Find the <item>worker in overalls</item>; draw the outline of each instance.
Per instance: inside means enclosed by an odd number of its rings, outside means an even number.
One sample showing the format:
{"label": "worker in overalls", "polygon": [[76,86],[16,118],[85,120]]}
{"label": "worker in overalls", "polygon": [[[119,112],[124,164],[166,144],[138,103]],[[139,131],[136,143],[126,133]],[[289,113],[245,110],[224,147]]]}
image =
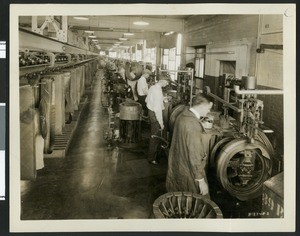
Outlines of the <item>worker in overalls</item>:
{"label": "worker in overalls", "polygon": [[205,117],[212,107],[213,104],[210,100],[208,96],[199,93],[193,98],[191,107],[184,110],[178,117],[175,122],[174,130],[168,158],[168,168],[166,182],[166,187],[168,192],[183,191],[197,193],[209,197],[209,189],[205,171],[209,150],[210,135],[207,135],[200,119],[201,117]]}

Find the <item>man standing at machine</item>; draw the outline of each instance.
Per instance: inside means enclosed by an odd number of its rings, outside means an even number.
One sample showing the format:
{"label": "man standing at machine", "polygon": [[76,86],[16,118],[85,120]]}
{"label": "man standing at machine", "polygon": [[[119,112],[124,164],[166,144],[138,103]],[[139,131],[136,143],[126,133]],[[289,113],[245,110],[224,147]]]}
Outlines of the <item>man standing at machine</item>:
{"label": "man standing at machine", "polygon": [[142,105],[143,111],[143,115],[148,116],[148,114],[145,100],[147,95],[148,95],[148,85],[147,80],[149,77],[151,73],[151,71],[147,69],[145,69],[142,76],[141,76],[137,82],[137,86],[138,102]]}
{"label": "man standing at machine", "polygon": [[209,196],[208,184],[205,171],[207,160],[207,156],[209,147],[210,135],[205,133],[205,130],[201,122],[200,118],[205,117],[212,107],[213,104],[208,96],[199,93],[193,98],[191,107],[184,110],[178,117],[175,122],[174,130],[168,160],[168,169],[166,181],[166,187],[168,192],[183,191],[198,193]]}
{"label": "man standing at machine", "polygon": [[161,136],[161,133],[164,128],[163,117],[164,104],[163,100],[164,100],[162,89],[162,87],[164,87],[168,85],[169,84],[169,80],[164,77],[164,79],[159,80],[157,83],[150,87],[148,94],[146,98],[146,103],[148,110],[148,114],[151,126],[151,131],[149,144],[148,157],[148,162],[152,164],[157,165],[158,164],[157,157],[157,152],[160,144],[160,140],[155,138],[151,138],[152,135],[156,135]]}

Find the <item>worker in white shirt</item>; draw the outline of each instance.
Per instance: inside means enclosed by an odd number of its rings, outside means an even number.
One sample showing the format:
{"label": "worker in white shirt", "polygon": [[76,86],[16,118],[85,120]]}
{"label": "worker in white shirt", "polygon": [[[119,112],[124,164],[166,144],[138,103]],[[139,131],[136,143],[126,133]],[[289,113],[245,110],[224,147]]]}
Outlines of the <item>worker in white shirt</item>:
{"label": "worker in white shirt", "polygon": [[148,109],[148,114],[151,126],[151,134],[149,143],[148,158],[148,162],[152,164],[157,165],[158,163],[157,156],[157,152],[160,144],[160,140],[159,139],[151,138],[152,135],[156,135],[161,136],[161,132],[164,128],[163,117],[162,111],[164,110],[163,96],[162,87],[164,87],[168,85],[170,81],[164,77],[164,79],[159,80],[155,85],[151,86],[148,92],[148,94],[146,98],[146,105]]}
{"label": "worker in white shirt", "polygon": [[142,76],[141,76],[137,82],[137,86],[138,102],[142,105],[143,113],[146,117],[148,114],[145,100],[147,95],[148,95],[148,85],[147,80],[149,77],[151,73],[151,71],[147,69],[145,69]]}

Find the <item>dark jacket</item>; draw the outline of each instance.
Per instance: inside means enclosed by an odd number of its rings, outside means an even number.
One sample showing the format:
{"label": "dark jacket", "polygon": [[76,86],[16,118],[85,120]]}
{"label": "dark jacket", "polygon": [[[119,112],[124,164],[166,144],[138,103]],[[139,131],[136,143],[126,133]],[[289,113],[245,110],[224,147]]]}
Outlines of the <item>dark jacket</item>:
{"label": "dark jacket", "polygon": [[199,193],[199,183],[194,179],[199,179],[206,178],[205,169],[207,161],[207,156],[209,152],[209,144],[211,135],[206,133],[199,119],[187,108],[178,116],[175,123],[171,146],[170,148],[168,162],[168,169],[166,183],[167,192],[184,191]]}

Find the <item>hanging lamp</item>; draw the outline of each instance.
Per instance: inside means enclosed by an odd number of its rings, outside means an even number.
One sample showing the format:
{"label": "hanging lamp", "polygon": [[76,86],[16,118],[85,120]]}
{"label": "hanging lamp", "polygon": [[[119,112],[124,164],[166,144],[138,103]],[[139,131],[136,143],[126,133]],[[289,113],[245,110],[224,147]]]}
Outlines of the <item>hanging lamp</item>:
{"label": "hanging lamp", "polygon": [[134,25],[142,26],[146,26],[150,24],[142,19],[144,18],[142,17],[141,16],[140,20],[136,21],[133,22]]}
{"label": "hanging lamp", "polygon": [[129,19],[128,22],[128,31],[123,34],[125,36],[132,36],[135,34],[131,32],[130,31],[130,17],[127,19]]}

